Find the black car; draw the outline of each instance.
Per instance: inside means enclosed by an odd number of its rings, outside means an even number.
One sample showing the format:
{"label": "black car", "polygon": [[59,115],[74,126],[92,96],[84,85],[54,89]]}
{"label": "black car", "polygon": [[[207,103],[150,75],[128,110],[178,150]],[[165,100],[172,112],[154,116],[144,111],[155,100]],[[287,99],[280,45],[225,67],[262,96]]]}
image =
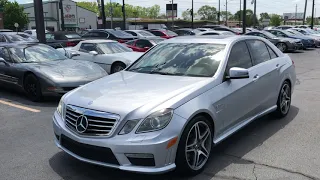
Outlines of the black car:
{"label": "black car", "polygon": [[138,38],[132,35],[121,30],[109,29],[98,29],[96,30],[91,30],[87,33],[82,36],[82,38],[87,39],[106,39],[115,40],[121,43],[124,43],[131,40],[136,39]]}
{"label": "black car", "polygon": [[77,45],[82,40],[81,36],[77,33],[76,32],[72,32],[58,31],[59,32],[54,32],[46,33],[46,44],[54,48],[69,47],[73,47]]}
{"label": "black car", "polygon": [[196,35],[200,33],[201,33],[201,31],[197,29],[186,28],[182,28],[180,29],[174,30],[175,33],[179,35],[177,36],[183,36]]}
{"label": "black car", "polygon": [[293,51],[304,48],[303,47],[303,45],[301,41],[302,40],[290,38],[278,37],[269,32],[265,31],[254,31],[252,32],[246,33],[246,35],[257,36],[262,37],[269,40],[271,42],[278,47],[278,49],[282,51],[283,52]]}

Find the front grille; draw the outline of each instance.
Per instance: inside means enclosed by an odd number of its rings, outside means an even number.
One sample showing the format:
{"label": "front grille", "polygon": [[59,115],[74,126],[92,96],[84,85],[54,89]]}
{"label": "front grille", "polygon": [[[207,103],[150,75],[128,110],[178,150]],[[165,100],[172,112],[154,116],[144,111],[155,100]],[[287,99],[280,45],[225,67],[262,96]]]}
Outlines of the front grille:
{"label": "front grille", "polygon": [[[114,115],[109,113],[98,111],[82,108],[70,105],[67,105],[66,109],[65,120],[66,126],[72,130],[80,134],[86,135],[97,136],[109,136],[112,132],[119,118],[117,115]],[[84,116],[88,119],[88,124],[87,129],[83,132],[79,133],[76,128],[76,124],[78,119],[80,116]]]}
{"label": "front grille", "polygon": [[61,135],[61,146],[73,153],[83,158],[96,161],[101,162],[112,164],[119,165],[119,163],[115,156],[110,148],[96,146],[84,144],[73,140],[63,135]]}

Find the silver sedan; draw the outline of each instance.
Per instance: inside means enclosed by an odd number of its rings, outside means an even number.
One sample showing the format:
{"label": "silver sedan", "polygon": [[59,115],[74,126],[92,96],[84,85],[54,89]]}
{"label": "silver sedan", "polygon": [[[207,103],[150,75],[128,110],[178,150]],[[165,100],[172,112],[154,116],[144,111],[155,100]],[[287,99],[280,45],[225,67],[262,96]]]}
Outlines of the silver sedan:
{"label": "silver sedan", "polygon": [[195,175],[203,170],[212,152],[210,148],[259,117],[272,113],[278,117],[283,117],[288,114],[291,104],[291,97],[296,80],[295,68],[291,59],[276,48],[270,41],[257,37],[236,36],[194,37],[190,36],[163,41],[145,54],[138,60],[125,70],[100,79],[66,94],[61,100],[53,118],[53,124],[56,145],[70,155],[82,161],[103,166],[144,173],[163,173],[174,169],[185,174]]}

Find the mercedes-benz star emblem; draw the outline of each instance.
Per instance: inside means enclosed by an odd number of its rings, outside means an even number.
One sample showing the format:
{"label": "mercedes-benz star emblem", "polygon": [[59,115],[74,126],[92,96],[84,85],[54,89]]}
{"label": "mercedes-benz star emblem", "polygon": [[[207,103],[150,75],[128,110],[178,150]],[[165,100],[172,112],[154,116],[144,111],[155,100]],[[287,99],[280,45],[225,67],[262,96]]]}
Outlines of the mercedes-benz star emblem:
{"label": "mercedes-benz star emblem", "polygon": [[80,133],[82,133],[86,131],[88,127],[88,120],[86,116],[82,115],[78,117],[76,123],[76,130]]}

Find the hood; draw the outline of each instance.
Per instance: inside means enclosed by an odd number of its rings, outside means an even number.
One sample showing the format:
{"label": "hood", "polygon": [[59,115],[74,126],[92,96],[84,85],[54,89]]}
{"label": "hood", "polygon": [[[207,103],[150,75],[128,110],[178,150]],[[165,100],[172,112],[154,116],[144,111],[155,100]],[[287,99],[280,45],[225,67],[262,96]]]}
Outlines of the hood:
{"label": "hood", "polygon": [[137,52],[124,52],[122,53],[118,53],[112,54],[115,56],[124,58],[131,61],[131,63],[133,62],[143,55],[145,53]]}
{"label": "hood", "polygon": [[68,78],[76,78],[87,77],[85,78],[92,77],[96,77],[100,76],[105,73],[105,71],[97,65],[93,63],[86,61],[77,61],[69,59],[65,60],[53,61],[42,62],[32,63],[27,63],[25,64],[31,68],[35,68],[42,73],[54,79],[62,79],[67,77]]}
{"label": "hood", "polygon": [[193,88],[197,88],[199,84],[206,83],[211,78],[187,77],[162,75],[138,73],[126,71],[123,71],[110,75],[90,83],[75,90],[67,94],[64,99],[65,103],[91,109],[117,114],[121,116],[121,118],[129,114],[141,118],[155,108],[164,102],[171,99],[176,96]]}

